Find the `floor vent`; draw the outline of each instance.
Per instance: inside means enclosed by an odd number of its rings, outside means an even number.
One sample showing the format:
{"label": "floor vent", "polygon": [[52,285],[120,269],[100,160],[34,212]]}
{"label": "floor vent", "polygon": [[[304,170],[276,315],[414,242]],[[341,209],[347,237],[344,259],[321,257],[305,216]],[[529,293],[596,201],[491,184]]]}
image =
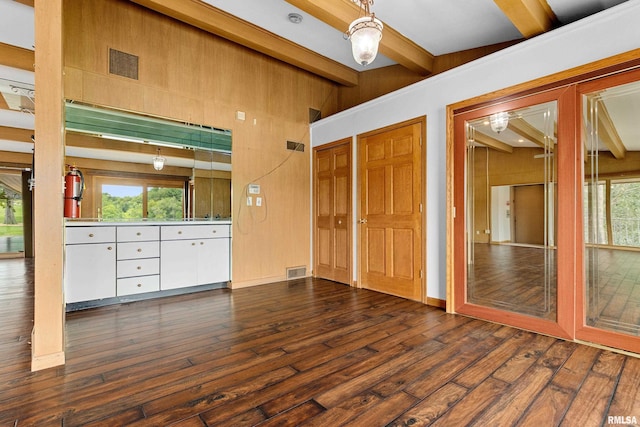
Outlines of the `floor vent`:
{"label": "floor vent", "polygon": [[306,268],[305,266],[301,266],[299,267],[290,267],[286,269],[286,276],[287,280],[292,279],[300,278],[302,277],[306,277]]}
{"label": "floor vent", "polygon": [[292,141],[287,141],[287,149],[290,150],[304,152],[304,143]]}
{"label": "floor vent", "polygon": [[109,73],[133,79],[138,81],[138,56],[130,54],[109,48]]}

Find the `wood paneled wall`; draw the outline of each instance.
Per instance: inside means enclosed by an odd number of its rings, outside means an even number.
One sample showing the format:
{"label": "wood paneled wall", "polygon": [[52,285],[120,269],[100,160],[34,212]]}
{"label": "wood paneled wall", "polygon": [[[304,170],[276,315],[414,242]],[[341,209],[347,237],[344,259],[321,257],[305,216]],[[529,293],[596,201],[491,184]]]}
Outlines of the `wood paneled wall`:
{"label": "wood paneled wall", "polygon": [[[233,235],[233,287],[262,283],[283,278],[288,266],[309,266],[310,228],[308,108],[321,109],[323,117],[335,113],[337,108],[337,90],[333,83],[123,0],[65,0],[65,95],[70,99],[232,130],[233,153],[232,157]],[[108,48],[116,49],[139,57],[139,81],[108,74]],[[260,183],[264,206],[246,206],[246,186],[250,183]],[[287,139],[308,144],[304,153],[286,150]],[[245,120],[237,120],[237,110],[245,113]]]}
{"label": "wood paneled wall", "polygon": [[415,83],[461,65],[518,43],[518,41],[507,42],[436,56],[434,61],[432,74],[425,77],[399,65],[394,65],[376,69],[360,72],[358,85],[351,87],[339,86],[339,110],[344,110]]}

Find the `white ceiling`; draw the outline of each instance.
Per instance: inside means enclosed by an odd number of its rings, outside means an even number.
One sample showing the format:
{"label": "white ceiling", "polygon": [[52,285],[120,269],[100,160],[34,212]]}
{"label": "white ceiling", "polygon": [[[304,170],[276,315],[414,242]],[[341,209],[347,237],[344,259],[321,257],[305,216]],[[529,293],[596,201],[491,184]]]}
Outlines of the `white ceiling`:
{"label": "white ceiling", "polygon": [[[493,0],[374,0],[371,9],[384,24],[391,27],[435,56],[513,40],[520,40],[522,36]],[[293,6],[284,0],[202,0],[212,6],[220,9],[358,71],[366,70],[352,59],[349,42],[341,31],[335,29]],[[33,50],[34,40],[33,8],[12,0],[0,0],[0,42]],[[617,5],[627,0],[546,0],[561,24],[566,24]],[[33,115],[0,109],[0,126],[5,126],[33,129]],[[33,73],[0,65],[0,78],[21,83],[28,87],[34,84]],[[375,61],[365,69],[370,69],[395,64],[392,60],[379,54]],[[289,13],[298,13],[304,18],[300,24],[292,24],[287,17]],[[0,141],[0,150],[6,149],[7,141]]]}
{"label": "white ceiling", "polygon": [[[374,0],[371,10],[380,20],[434,55],[440,55],[508,41],[521,39],[522,35],[492,0]],[[350,46],[343,33],[327,25],[283,0],[203,0],[209,4],[332,59],[361,72],[365,68],[355,63],[351,55]],[[566,24],[619,4],[627,0],[546,0],[560,22]],[[381,67],[393,64],[390,59],[381,55],[365,69]],[[293,12],[304,16],[301,24],[291,24],[286,17]]]}

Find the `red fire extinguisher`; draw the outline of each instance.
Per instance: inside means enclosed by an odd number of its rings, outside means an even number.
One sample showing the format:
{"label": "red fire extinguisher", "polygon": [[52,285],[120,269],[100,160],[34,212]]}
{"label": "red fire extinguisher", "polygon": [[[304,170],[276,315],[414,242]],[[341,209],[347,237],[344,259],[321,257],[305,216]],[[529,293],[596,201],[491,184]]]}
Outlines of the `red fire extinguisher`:
{"label": "red fire extinguisher", "polygon": [[85,184],[82,172],[74,166],[69,166],[69,171],[65,176],[64,210],[64,216],[68,218],[80,218],[80,205],[83,195]]}

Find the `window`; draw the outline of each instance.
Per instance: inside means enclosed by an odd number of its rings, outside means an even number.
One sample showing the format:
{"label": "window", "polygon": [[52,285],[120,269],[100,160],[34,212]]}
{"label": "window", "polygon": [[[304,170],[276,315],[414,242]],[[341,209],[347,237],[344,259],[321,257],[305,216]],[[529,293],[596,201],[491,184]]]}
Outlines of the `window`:
{"label": "window", "polygon": [[108,178],[104,177],[97,180],[96,185],[101,196],[97,210],[99,218],[110,221],[147,219],[162,220],[179,220],[185,218],[185,207],[184,186],[183,182],[159,182],[155,181],[151,182],[139,179]]}

